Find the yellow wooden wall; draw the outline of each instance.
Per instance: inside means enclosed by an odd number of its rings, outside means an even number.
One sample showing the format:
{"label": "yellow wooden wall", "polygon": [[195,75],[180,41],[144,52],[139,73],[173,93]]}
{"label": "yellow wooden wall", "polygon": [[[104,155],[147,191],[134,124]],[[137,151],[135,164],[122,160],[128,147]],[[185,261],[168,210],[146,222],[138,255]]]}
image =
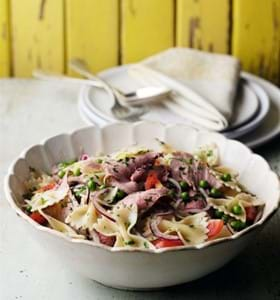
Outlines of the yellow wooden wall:
{"label": "yellow wooden wall", "polygon": [[212,52],[229,53],[230,49],[230,28],[231,20],[229,16],[231,11],[231,0],[177,0],[176,37],[177,46],[190,47]]}
{"label": "yellow wooden wall", "polygon": [[169,47],[176,46],[191,47],[208,51],[232,54],[240,58],[244,69],[280,84],[280,0],[99,0],[0,0],[0,77],[9,76],[30,77],[34,68],[41,68],[55,72],[72,74],[67,66],[70,58],[83,58],[94,72],[123,63],[128,63],[136,61]]}
{"label": "yellow wooden wall", "polygon": [[38,68],[46,69],[55,72],[63,73],[65,69],[64,62],[65,53],[64,42],[64,0],[11,0],[11,26],[12,48],[12,62],[14,75],[22,77],[30,76],[33,69]]}
{"label": "yellow wooden wall", "polygon": [[234,19],[233,26],[233,33],[232,37],[233,41],[233,54],[240,58],[244,69],[263,77],[267,78],[279,84],[280,84],[280,0],[234,0],[233,15]]}
{"label": "yellow wooden wall", "polygon": [[174,45],[174,8],[175,2],[172,0],[122,0],[121,7],[121,63],[131,63],[161,51]]}
{"label": "yellow wooden wall", "polygon": [[[67,53],[66,58],[66,63],[72,58],[80,58],[84,59],[91,69],[95,72],[117,65],[119,57],[119,0],[66,0],[66,49]],[[67,65],[68,74],[69,72],[71,74]]]}
{"label": "yellow wooden wall", "polygon": [[10,75],[11,62],[10,59],[10,39],[9,32],[10,34],[9,25],[9,5],[8,0],[0,0],[0,77],[6,77]]}

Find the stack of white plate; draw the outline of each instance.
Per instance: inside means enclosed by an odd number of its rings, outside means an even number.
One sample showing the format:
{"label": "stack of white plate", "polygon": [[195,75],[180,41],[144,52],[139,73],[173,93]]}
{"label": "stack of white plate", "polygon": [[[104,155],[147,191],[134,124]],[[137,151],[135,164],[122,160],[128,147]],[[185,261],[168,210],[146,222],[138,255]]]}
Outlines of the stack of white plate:
{"label": "stack of white plate", "polygon": [[[269,141],[280,133],[280,89],[274,85],[260,78],[244,72],[242,73],[237,95],[235,109],[230,125],[226,129],[222,131],[227,137],[237,139],[243,142],[253,148]],[[81,90],[79,101],[79,110],[84,120],[89,124],[93,124],[101,126],[118,121],[111,112],[111,108],[114,100],[105,90],[88,86],[83,86]],[[128,73],[128,66],[121,66],[104,71],[98,75],[112,85],[125,93],[128,93],[142,86]],[[141,120],[151,120],[163,122],[166,120],[173,123],[189,123],[188,120],[184,119],[168,109],[163,105],[159,103],[149,105],[148,111],[145,115],[141,116]]]}

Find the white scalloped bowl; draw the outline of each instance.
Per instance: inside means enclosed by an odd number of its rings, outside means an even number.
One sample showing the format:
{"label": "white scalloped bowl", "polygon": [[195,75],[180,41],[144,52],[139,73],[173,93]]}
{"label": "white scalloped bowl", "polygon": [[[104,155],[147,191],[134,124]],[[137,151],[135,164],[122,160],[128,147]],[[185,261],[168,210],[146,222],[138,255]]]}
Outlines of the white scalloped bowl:
{"label": "white scalloped bowl", "polygon": [[[121,123],[109,125],[103,128],[91,127],[78,130],[70,134],[57,135],[25,150],[11,166],[5,180],[5,190],[7,198],[11,206],[21,218],[27,229],[41,244],[64,263],[78,272],[87,277],[109,286],[128,289],[150,289],[164,287],[187,282],[201,277],[221,267],[235,256],[258,235],[264,224],[278,207],[280,191],[278,178],[263,158],[253,153],[245,146],[237,141],[229,140],[219,134],[199,131],[183,125],[166,126],[158,123],[142,122],[133,125]],[[136,143],[151,148],[157,149],[158,145],[155,138],[165,141],[177,149],[190,152],[199,146],[211,142],[215,142],[220,150],[221,163],[238,171],[240,175],[239,181],[266,203],[262,218],[254,225],[230,237],[214,241],[209,241],[199,245],[182,249],[134,250],[125,250],[115,251],[106,246],[94,244],[92,241],[75,240],[48,228],[39,225],[32,220],[21,210],[20,205],[22,203],[23,183],[29,176],[29,166],[45,171],[50,171],[52,165],[60,161],[71,159],[79,156],[82,151],[91,154],[98,152],[110,153]]]}

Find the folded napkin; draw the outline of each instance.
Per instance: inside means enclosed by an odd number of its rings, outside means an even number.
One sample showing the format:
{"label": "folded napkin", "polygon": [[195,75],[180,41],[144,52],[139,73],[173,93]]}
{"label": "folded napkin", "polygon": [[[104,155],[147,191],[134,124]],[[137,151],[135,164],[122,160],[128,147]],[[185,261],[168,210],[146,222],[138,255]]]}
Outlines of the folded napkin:
{"label": "folded napkin", "polygon": [[160,84],[170,88],[175,92],[171,96],[172,100],[168,100],[164,102],[166,106],[177,113],[206,128],[214,130],[221,130],[227,127],[229,121],[232,115],[240,72],[240,64],[238,60],[228,55],[216,54],[185,48],[172,48],[150,57],[137,64],[130,66],[130,73],[134,76],[145,78],[146,82],[156,84]]}

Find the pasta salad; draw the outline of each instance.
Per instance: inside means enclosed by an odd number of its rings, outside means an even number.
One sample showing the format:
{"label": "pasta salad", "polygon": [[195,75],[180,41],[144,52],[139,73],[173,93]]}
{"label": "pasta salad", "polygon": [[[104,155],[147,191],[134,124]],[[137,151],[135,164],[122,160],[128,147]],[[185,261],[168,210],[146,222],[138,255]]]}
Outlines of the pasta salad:
{"label": "pasta salad", "polygon": [[42,225],[63,233],[72,238],[88,240],[114,248],[131,248],[152,249],[183,246],[192,246],[211,240],[229,236],[255,223],[262,215],[264,203],[239,183],[238,174],[234,171],[220,164],[218,149],[214,144],[201,147],[192,154],[175,150],[161,141],[162,151],[156,151],[139,147],[120,151],[109,155],[88,156],[84,154],[78,159],[61,162],[53,167],[51,174],[47,174],[31,169],[31,177],[25,184],[26,190],[23,208],[30,218]]}

